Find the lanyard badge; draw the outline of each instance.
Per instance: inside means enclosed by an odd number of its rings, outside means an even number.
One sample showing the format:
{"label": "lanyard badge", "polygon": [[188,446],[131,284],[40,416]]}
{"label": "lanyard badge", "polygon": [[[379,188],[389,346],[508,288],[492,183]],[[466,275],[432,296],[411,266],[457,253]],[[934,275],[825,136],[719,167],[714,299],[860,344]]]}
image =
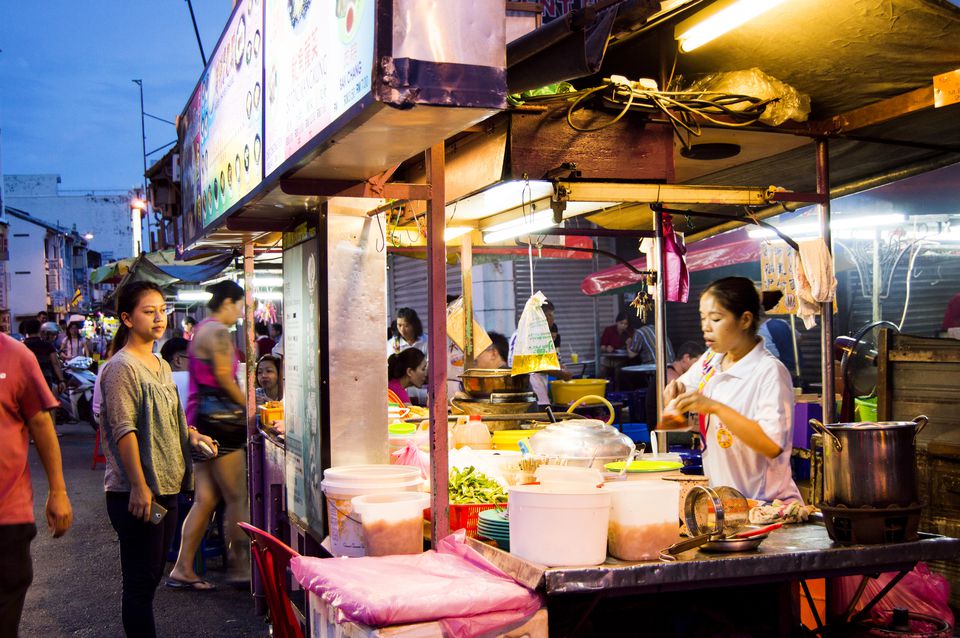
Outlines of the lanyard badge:
{"label": "lanyard badge", "polygon": [[[705,357],[702,365],[704,371],[700,382],[698,386],[698,393],[702,393],[706,385],[715,374],[722,355],[711,352],[708,357]],[[734,439],[733,435],[720,421],[716,432],[717,442],[720,447],[724,449],[728,449],[733,445]],[[707,445],[707,434],[709,427],[709,415],[698,414],[702,446],[702,450],[706,451]]]}

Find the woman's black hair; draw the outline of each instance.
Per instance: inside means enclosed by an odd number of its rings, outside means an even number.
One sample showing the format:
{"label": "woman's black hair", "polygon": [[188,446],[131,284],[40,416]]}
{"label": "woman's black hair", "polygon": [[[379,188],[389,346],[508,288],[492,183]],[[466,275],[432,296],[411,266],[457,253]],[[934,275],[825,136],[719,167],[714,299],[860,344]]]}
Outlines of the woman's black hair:
{"label": "woman's black hair", "polygon": [[211,299],[207,302],[207,307],[212,311],[216,312],[226,300],[236,301],[244,298],[244,289],[234,281],[224,280],[207,287],[206,291],[212,295]]}
{"label": "woman's black hair", "polygon": [[749,279],[742,277],[726,277],[714,281],[708,285],[700,297],[709,294],[714,297],[721,306],[732,313],[738,320],[745,312],[751,312],[752,320],[748,330],[751,336],[755,336],[759,327],[761,318],[761,309],[760,296],[754,283]]}
{"label": "woman's black hair", "polygon": [[388,379],[400,379],[405,375],[408,369],[417,369],[426,358],[423,352],[416,348],[408,348],[398,353],[391,355],[388,359]]}
{"label": "woman's black hair", "polygon": [[187,316],[183,319],[183,323],[189,324],[191,326],[196,326],[197,324],[197,320],[192,316]]}
{"label": "woman's black hair", "polygon": [[415,338],[419,339],[423,334],[423,330],[422,323],[418,315],[414,309],[407,307],[399,308],[396,314],[397,319],[403,319],[410,323],[413,326],[415,334]]}
{"label": "woman's black hair", "polygon": [[509,361],[509,341],[503,334],[491,331],[487,334],[491,340],[492,345],[502,359],[505,361]]}
{"label": "woman's black hair", "polygon": [[259,368],[262,363],[271,363],[276,367],[278,378],[278,399],[282,399],[283,395],[283,368],[282,359],[276,355],[266,354],[258,359],[256,367],[255,382],[257,387],[260,387],[259,376]]}
{"label": "woman's black hair", "polygon": [[626,311],[625,310],[619,312],[616,317],[615,322],[618,323],[621,321],[627,320],[628,316]]}
{"label": "woman's black hair", "polygon": [[151,292],[156,292],[162,295],[162,291],[158,285],[148,281],[136,281],[124,285],[118,290],[116,298],[116,315],[120,319],[119,326],[110,346],[109,355],[112,356],[126,345],[129,337],[129,329],[122,320],[122,314],[132,315],[144,294]]}

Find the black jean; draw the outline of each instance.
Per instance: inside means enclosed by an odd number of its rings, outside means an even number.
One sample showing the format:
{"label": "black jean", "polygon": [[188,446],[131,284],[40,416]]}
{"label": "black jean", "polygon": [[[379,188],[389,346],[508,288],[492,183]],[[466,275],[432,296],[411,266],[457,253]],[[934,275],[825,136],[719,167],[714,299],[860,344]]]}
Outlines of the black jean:
{"label": "black jean", "polygon": [[32,559],[30,553],[30,543],[36,535],[36,526],[32,523],[24,524],[0,525],[0,638],[17,638],[19,624],[27,591],[33,579]]}
{"label": "black jean", "polygon": [[122,579],[122,621],[126,635],[131,638],[152,638],[156,636],[153,609],[153,602],[156,590],[163,576],[167,552],[175,532],[177,521],[177,495],[155,497],[156,501],[169,511],[160,524],[147,523],[133,517],[128,510],[129,492],[106,492],[107,509],[110,520],[119,538]]}

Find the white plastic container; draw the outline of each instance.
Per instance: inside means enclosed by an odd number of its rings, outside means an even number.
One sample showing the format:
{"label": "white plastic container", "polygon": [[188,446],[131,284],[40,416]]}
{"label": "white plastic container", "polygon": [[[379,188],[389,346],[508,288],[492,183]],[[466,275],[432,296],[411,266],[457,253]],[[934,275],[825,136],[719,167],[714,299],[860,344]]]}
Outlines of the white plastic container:
{"label": "white plastic container", "polygon": [[417,492],[423,484],[419,468],[393,465],[356,465],[329,468],[324,473],[321,489],[326,496],[328,524],[332,551],[335,555],[356,557],[365,555],[363,531],[358,517],[353,515],[352,499],[357,496],[402,492]]}
{"label": "white plastic container", "polygon": [[608,533],[608,550],[611,555],[624,561],[638,561],[657,560],[661,549],[668,547],[677,541],[679,536],[679,499],[680,487],[678,483],[665,481],[621,481],[607,483],[604,487],[611,495],[611,508]]}
{"label": "white plastic container", "polygon": [[526,485],[512,487],[508,506],[510,523],[510,552],[523,559],[546,566],[590,566],[602,564],[606,559],[607,532],[612,494],[601,488],[573,487],[554,487],[538,485]]}
{"label": "white plastic container", "polygon": [[571,485],[588,488],[595,487],[603,483],[603,474],[598,470],[593,468],[551,465],[541,465],[535,469],[535,480],[542,485],[549,487]]}
{"label": "white plastic container", "polygon": [[371,494],[354,497],[352,501],[353,511],[360,516],[364,536],[365,556],[378,556],[421,553],[423,549],[423,510],[429,506],[431,495],[415,492],[394,492],[382,494]]}

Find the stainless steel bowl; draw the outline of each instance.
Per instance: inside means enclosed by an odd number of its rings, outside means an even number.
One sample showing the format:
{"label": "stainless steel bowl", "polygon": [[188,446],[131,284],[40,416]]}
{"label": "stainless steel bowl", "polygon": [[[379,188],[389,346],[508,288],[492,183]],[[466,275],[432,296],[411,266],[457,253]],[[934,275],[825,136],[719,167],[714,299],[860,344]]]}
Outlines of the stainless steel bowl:
{"label": "stainless steel bowl", "polygon": [[519,393],[529,391],[529,377],[525,374],[513,376],[510,369],[468,369],[460,377],[465,391],[473,398],[484,398],[493,393]]}

